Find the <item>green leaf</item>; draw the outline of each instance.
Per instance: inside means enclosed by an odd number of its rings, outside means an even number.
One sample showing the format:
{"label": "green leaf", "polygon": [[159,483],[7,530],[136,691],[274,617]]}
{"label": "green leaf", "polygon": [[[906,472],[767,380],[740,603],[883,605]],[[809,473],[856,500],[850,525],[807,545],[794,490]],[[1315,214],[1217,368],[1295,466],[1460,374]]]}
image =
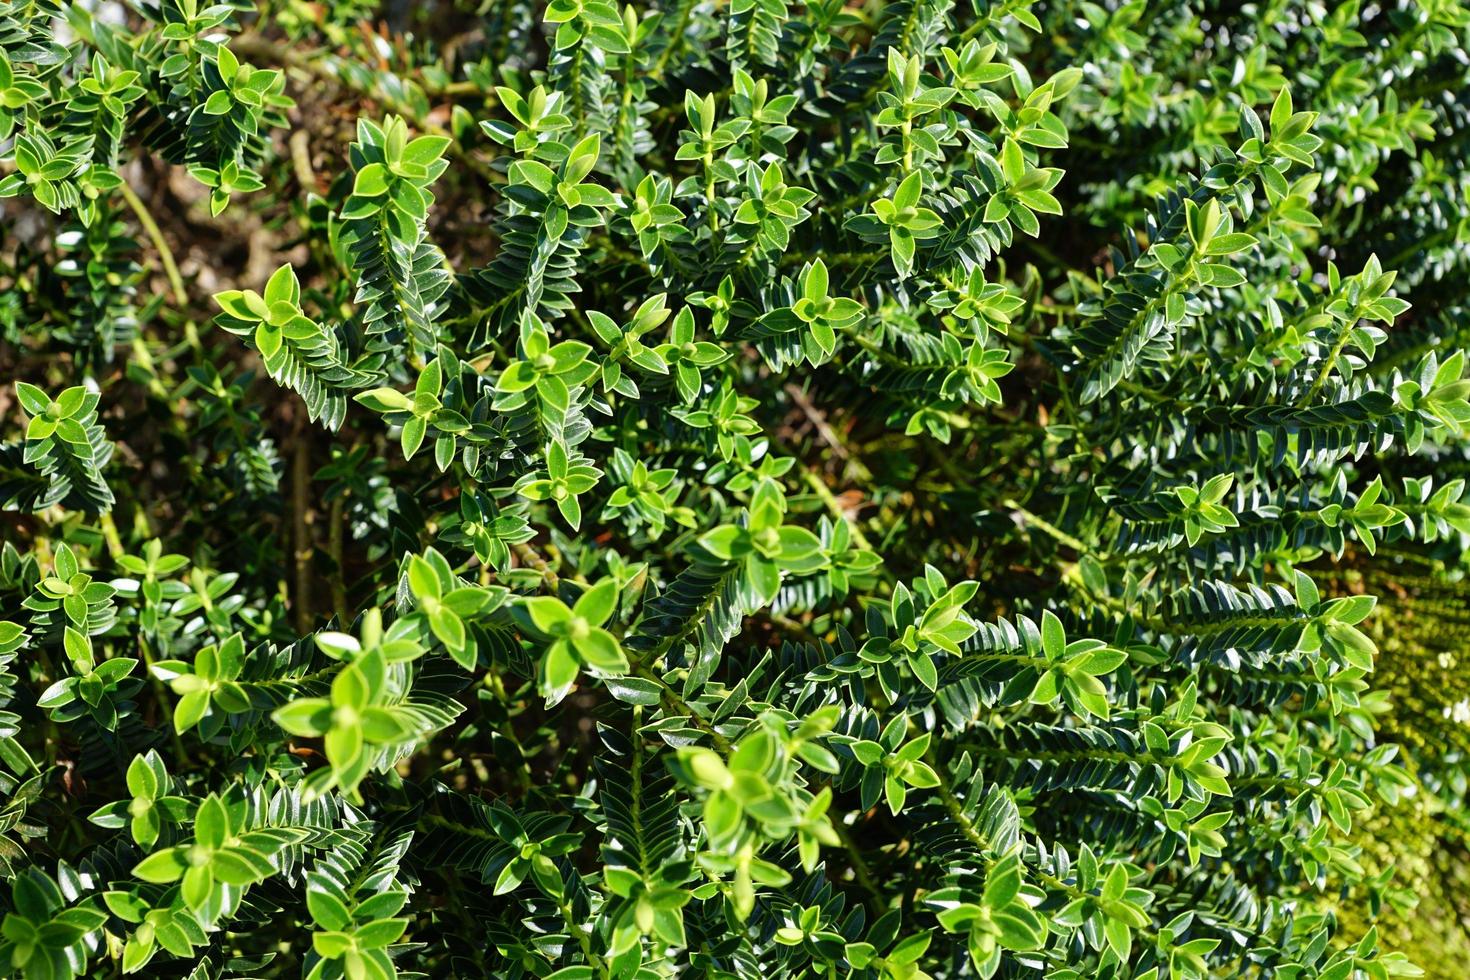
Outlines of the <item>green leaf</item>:
{"label": "green leaf", "polygon": [[573,614],[558,598],[541,596],[526,598],[523,603],[534,625],[544,633],[554,633],[558,628],[570,622]]}
{"label": "green leaf", "polygon": [[298,279],[288,263],[279,267],[271,276],[264,290],[263,299],[268,304],[287,303],[294,307],[299,303],[300,291]]}
{"label": "green leaf", "polygon": [[442,595],[442,586],[438,575],[430,564],[421,557],[416,555],[408,557],[407,576],[410,588],[419,600],[430,599],[438,600]]}
{"label": "green leaf", "polygon": [[1064,656],[1067,644],[1064,629],[1059,619],[1048,610],[1043,612],[1041,628],[1041,634],[1043,650],[1047,658],[1051,660],[1058,660]]}
{"label": "green leaf", "polygon": [[218,796],[211,795],[202,802],[195,816],[194,829],[196,842],[203,846],[212,850],[220,848],[229,836],[230,821],[223,803]]}
{"label": "green leaf", "polygon": [[619,674],[627,672],[629,665],[616,639],[606,630],[595,628],[585,636],[576,640],[576,648],[582,659],[588,666],[607,674]]}
{"label": "green leaf", "polygon": [[720,559],[730,560],[744,553],[748,548],[741,545],[746,539],[747,533],[744,529],[733,525],[723,525],[708,532],[699,538],[699,545]]}
{"label": "green leaf", "polygon": [[143,881],[161,884],[171,883],[180,879],[189,865],[181,848],[168,848],[150,855],[133,867],[132,874]]}
{"label": "green leaf", "polygon": [[542,688],[542,693],[549,698],[559,699],[575,684],[580,665],[566,641],[557,641],[548,648],[543,663],[544,682]]}
{"label": "green leaf", "polygon": [[405,460],[412,459],[422,444],[427,431],[427,423],[422,417],[414,416],[404,421],[400,439],[401,449]]}
{"label": "green leaf", "polygon": [[389,174],[382,164],[372,163],[365,166],[357,172],[353,185],[352,192],[355,196],[371,198],[381,196],[389,192]]}
{"label": "green leaf", "polygon": [[601,626],[609,620],[615,611],[618,593],[616,580],[606,579],[586,591],[576,602],[572,609],[572,615],[582,619],[592,626]]}
{"label": "green leaf", "polygon": [[23,408],[33,416],[45,415],[49,411],[51,400],[41,389],[34,385],[18,380],[15,384],[16,394]]}
{"label": "green leaf", "polygon": [[308,909],[316,925],[327,931],[337,931],[344,930],[350,926],[352,920],[350,912],[344,904],[323,887],[309,887],[306,894]]}
{"label": "green leaf", "polygon": [[326,698],[306,698],[291,702],[275,711],[271,716],[275,723],[290,734],[300,737],[314,737],[322,735],[330,728],[331,704]]}
{"label": "green leaf", "polygon": [[404,163],[416,164],[426,166],[438,160],[453,142],[449,137],[432,135],[419,137],[407,143],[404,149],[402,159]]}

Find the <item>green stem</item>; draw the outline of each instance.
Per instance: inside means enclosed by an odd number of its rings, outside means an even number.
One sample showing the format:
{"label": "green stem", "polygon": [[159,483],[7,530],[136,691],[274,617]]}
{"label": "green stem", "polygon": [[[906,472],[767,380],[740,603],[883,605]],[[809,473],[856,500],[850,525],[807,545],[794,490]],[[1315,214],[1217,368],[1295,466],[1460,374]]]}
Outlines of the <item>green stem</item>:
{"label": "green stem", "polygon": [[115,560],[127,553],[122,543],[116,526],[109,513],[99,514],[99,525],[110,556]]}
{"label": "green stem", "polygon": [[716,746],[722,753],[728,754],[731,748],[730,741],[701,716],[659,675],[647,666],[640,663],[634,665],[634,673],[657,684],[661,689],[661,699],[666,709],[678,715],[687,717],[694,725],[709,735]]}
{"label": "green stem", "polygon": [[338,496],[332,502],[329,515],[328,548],[333,564],[331,579],[331,595],[333,610],[339,625],[344,627],[351,621],[347,604],[345,578],[343,565],[344,557],[344,497]]}
{"label": "green stem", "polygon": [[875,550],[856,522],[848,514],[839,501],[816,472],[804,464],[800,464],[804,480],[826,507],[833,517],[847,524],[854,541],[865,550]]}
{"label": "green stem", "polygon": [[1341,324],[1338,335],[1328,356],[1323,362],[1310,388],[1297,403],[1298,408],[1307,407],[1319,393],[1333,370],[1341,353],[1352,334],[1352,326],[1357,322],[1356,309],[1351,316]]}
{"label": "green stem", "polygon": [[181,311],[187,308],[189,301],[188,294],[173,254],[162,233],[160,228],[139,197],[125,181],[119,184],[120,192],[150,239],[161,260],[171,287],[176,305]]}
{"label": "green stem", "polygon": [[840,819],[831,819],[830,823],[842,846],[857,883],[870,894],[869,907],[875,916],[881,916],[885,910],[884,894],[877,884],[859,846],[853,839]]}
{"label": "green stem", "polygon": [[[141,631],[138,637],[138,645],[157,703],[162,707],[168,703],[165,683],[153,673],[152,667],[155,661],[150,647]],[[190,765],[190,759],[179,732],[172,722],[172,712],[169,712],[169,719],[163,723],[168,730],[177,768],[180,773],[187,771]]]}
{"label": "green stem", "polygon": [[295,431],[295,444],[292,465],[292,492],[291,497],[295,578],[295,588],[292,600],[298,633],[305,634],[311,632],[312,623],[311,602],[311,559],[314,549],[310,540],[307,513],[310,501],[309,485],[310,450],[303,406],[297,406],[301,411]]}
{"label": "green stem", "polygon": [[1096,558],[1098,557],[1094,550],[1080,540],[1034,514],[1014,500],[1008,499],[1002,502],[1002,506],[1011,510],[1023,518],[1025,523],[1042,531],[1059,542],[1083,555]]}

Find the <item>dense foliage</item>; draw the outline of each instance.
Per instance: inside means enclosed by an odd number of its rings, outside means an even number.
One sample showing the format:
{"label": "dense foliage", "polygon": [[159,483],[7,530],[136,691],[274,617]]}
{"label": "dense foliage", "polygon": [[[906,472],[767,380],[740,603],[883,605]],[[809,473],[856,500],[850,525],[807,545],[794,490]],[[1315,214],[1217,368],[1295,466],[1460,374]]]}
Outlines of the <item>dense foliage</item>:
{"label": "dense foliage", "polygon": [[1470,266],[1470,5],[1453,0],[1229,3],[1127,0],[678,0],[623,8],[604,0],[369,3],[9,0],[0,14],[0,466],[0,973],[30,978],[151,977],[959,978],[1340,980],[1463,973],[1470,685],[1465,678]]}

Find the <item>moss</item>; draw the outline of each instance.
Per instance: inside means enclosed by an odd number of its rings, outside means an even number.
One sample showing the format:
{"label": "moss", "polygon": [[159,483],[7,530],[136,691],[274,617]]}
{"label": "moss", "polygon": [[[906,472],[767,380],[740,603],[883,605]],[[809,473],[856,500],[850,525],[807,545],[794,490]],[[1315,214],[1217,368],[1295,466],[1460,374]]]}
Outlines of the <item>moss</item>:
{"label": "moss", "polygon": [[1369,572],[1362,586],[1382,598],[1371,624],[1379,647],[1374,688],[1389,695],[1389,708],[1378,720],[1380,738],[1403,746],[1405,761],[1419,782],[1418,791],[1393,808],[1384,808],[1360,823],[1354,832],[1368,879],[1383,875],[1388,884],[1377,896],[1362,888],[1334,903],[1345,936],[1360,935],[1375,920],[1385,947],[1404,952],[1432,978],[1463,980],[1470,972],[1470,841],[1464,810],[1470,754],[1470,583],[1420,575],[1400,576]]}

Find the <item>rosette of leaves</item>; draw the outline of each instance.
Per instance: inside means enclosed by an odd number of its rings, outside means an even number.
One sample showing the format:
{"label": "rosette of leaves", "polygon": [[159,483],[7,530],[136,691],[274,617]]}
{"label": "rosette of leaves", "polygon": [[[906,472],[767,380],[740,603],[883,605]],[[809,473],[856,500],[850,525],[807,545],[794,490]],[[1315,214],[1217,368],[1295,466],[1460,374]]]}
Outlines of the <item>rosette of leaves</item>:
{"label": "rosette of leaves", "polygon": [[301,395],[311,418],[334,428],[340,425],[346,413],[346,391],[361,384],[361,374],[348,366],[337,334],[302,313],[300,282],[290,265],[282,265],[270,276],[263,294],[250,290],[228,290],[213,297],[223,311],[218,323],[231,332],[247,337],[264,360],[268,374]]}
{"label": "rosette of leaves", "polygon": [[344,235],[358,285],[353,299],[358,306],[369,350],[431,353],[436,343],[433,321],[437,313],[436,303],[450,284],[439,250],[428,240],[424,222],[435,197],[429,189],[450,164],[442,158],[451,141],[447,136],[425,135],[410,139],[404,119],[391,115],[379,126],[367,120],[358,120],[358,140],[351,147],[352,188],[342,212]]}
{"label": "rosette of leaves", "polygon": [[822,566],[821,541],[806,528],[784,522],[785,501],[773,483],[761,483],[744,523],[720,525],[701,536],[700,545],[716,558],[739,563],[745,580],[758,605],[769,604],[780,588],[783,570],[798,573],[812,571]]}
{"label": "rosette of leaves", "polygon": [[628,672],[630,666],[618,640],[605,626],[616,610],[618,598],[618,582],[609,578],[588,589],[569,607],[559,597],[539,596],[524,600],[523,608],[535,630],[551,640],[543,655],[540,677],[541,693],[552,703],[562,700],[571,690],[581,669],[588,668],[613,677]]}
{"label": "rosette of leaves", "polygon": [[317,770],[309,786],[317,794],[336,788],[350,798],[358,797],[358,786],[378,760],[381,748],[409,741],[419,733],[419,717],[401,706],[402,697],[391,689],[389,673],[391,649],[375,646],[361,652],[335,672],[328,696],[296,699],[276,710],[271,717],[287,734],[307,738],[321,738],[329,767]]}
{"label": "rosette of leaves", "polygon": [[30,417],[25,432],[23,463],[33,467],[45,486],[37,493],[33,508],[40,509],[61,502],[95,512],[105,512],[111,508],[114,497],[101,473],[114,449],[96,418],[101,395],[82,386],[68,387],[53,400],[41,389],[25,382],[17,382],[15,388],[17,399]]}

